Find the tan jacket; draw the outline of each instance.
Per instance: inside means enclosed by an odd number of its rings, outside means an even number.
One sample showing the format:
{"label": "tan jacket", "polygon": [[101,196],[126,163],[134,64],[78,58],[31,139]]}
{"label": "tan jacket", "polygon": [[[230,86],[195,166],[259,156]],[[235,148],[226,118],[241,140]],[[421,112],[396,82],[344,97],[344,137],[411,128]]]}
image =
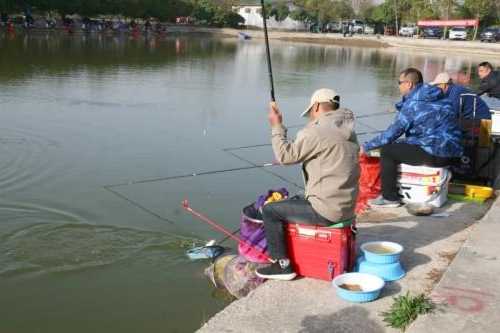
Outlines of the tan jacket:
{"label": "tan jacket", "polygon": [[321,115],[317,120],[309,123],[298,133],[295,142],[287,142],[287,130],[283,125],[272,127],[272,145],[277,161],[285,165],[302,163],[302,167],[305,185],[305,196],[317,213],[330,221],[335,222],[353,217],[358,192],[359,170],[358,158],[359,147],[356,135],[354,131],[354,117],[352,111],[345,109],[339,109]]}

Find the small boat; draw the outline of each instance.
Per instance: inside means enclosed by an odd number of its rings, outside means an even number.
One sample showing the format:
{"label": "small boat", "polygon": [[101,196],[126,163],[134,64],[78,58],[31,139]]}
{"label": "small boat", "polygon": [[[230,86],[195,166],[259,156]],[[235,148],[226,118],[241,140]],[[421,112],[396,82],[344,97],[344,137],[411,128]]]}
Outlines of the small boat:
{"label": "small boat", "polygon": [[252,37],[249,35],[243,32],[239,32],[238,35],[239,33],[239,38],[243,40],[250,40]]}
{"label": "small boat", "polygon": [[217,245],[204,245],[206,246],[195,247],[186,251],[186,255],[192,260],[209,259],[214,259],[221,255],[225,250],[225,248],[221,246]]}

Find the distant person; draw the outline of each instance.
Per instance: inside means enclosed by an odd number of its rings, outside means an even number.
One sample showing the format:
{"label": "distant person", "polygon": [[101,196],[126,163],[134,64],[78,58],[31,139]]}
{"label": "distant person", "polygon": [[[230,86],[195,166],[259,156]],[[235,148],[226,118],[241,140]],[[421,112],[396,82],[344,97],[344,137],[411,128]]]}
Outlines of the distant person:
{"label": "distant person", "polygon": [[301,163],[305,182],[305,196],[298,196],[285,200],[268,204],[263,207],[263,220],[270,257],[275,261],[270,266],[256,270],[256,274],[261,278],[283,280],[292,280],[296,275],[290,262],[285,239],[285,223],[294,223],[327,226],[352,220],[358,191],[359,171],[358,161],[359,147],[354,128],[354,116],[352,111],[340,107],[340,97],[335,91],[328,89],[320,89],[313,94],[310,105],[301,115],[309,118],[309,123],[298,133],[295,141],[288,140],[287,131],[282,122],[282,116],[275,104],[271,104],[269,119],[272,129],[272,144],[275,157],[280,164],[289,165]]}
{"label": "distant person", "polygon": [[9,20],[9,17],[7,13],[4,12],[0,14],[0,23],[2,26],[6,26]]}
{"label": "distant person", "polygon": [[145,28],[146,32],[150,32],[148,31],[152,30],[152,24],[150,20],[148,19],[145,23]]}
{"label": "distant person", "polygon": [[[483,101],[481,97],[477,96],[476,106],[476,110],[474,115],[474,106],[475,102],[472,94],[476,95],[473,91],[463,86],[454,83],[448,73],[444,72],[437,75],[435,79],[429,84],[439,87],[444,93],[445,97],[449,99],[452,102],[453,108],[458,119],[461,115],[465,119],[469,120],[474,119],[491,119],[491,114],[488,105]],[[460,109],[462,105],[462,110]]]}
{"label": "distant person", "polygon": [[483,62],[478,65],[478,75],[481,80],[478,92],[479,96],[485,95],[485,101],[490,108],[500,109],[500,73],[494,70],[493,66],[488,62]]}
{"label": "distant person", "polygon": [[[463,155],[462,132],[458,125],[457,118],[450,101],[445,98],[441,89],[431,85],[424,84],[421,72],[413,68],[409,68],[401,72],[398,82],[400,92],[403,100],[396,104],[397,113],[395,121],[382,133],[363,145],[363,151],[369,151],[374,149],[381,148],[381,167],[382,195],[373,200],[369,201],[371,207],[397,207],[401,205],[397,187],[398,165],[402,163],[412,165],[424,165],[432,167],[445,167],[453,164]],[[404,134],[405,138],[399,139]]]}
{"label": "distant person", "polygon": [[348,33],[348,30],[349,28],[347,24],[342,24],[343,37],[346,37]]}

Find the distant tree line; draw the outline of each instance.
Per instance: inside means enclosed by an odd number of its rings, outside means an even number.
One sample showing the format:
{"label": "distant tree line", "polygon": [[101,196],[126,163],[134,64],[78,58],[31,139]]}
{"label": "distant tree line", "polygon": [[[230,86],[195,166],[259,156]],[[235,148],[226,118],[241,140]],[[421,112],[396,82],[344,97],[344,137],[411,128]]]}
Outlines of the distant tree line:
{"label": "distant tree line", "polygon": [[[288,17],[302,22],[315,24],[354,18],[359,18],[371,23],[377,23],[389,25],[398,22],[416,22],[421,19],[430,19],[477,18],[484,24],[494,24],[499,23],[500,0],[386,0],[378,6],[373,6],[371,0],[362,0],[359,11],[356,15],[349,0],[292,0],[293,6],[289,6],[290,1],[282,0],[266,0],[267,17],[272,16],[278,21],[282,21]],[[0,0],[0,11],[6,12],[23,11],[31,7],[34,11],[52,11],[64,15],[77,13],[83,16],[110,15],[118,15],[137,18],[155,17],[163,21],[174,21],[177,16],[190,16],[202,24],[218,26],[229,26],[234,27],[243,22],[243,18],[233,11],[233,6],[239,5],[241,1],[233,0]]]}
{"label": "distant tree line", "polygon": [[370,0],[362,0],[359,16],[365,20],[374,23],[381,23],[391,25],[397,22],[410,22],[415,23],[419,20],[428,19],[459,19],[466,18],[479,19],[482,25],[491,25],[500,23],[500,1],[496,0],[465,0],[461,1],[455,0],[387,0],[379,6],[372,6]]}
{"label": "distant tree line", "polygon": [[291,9],[287,5],[290,1],[282,0],[272,1],[272,5],[268,2],[270,16],[274,16],[279,21],[284,19],[288,16],[296,20],[308,23],[323,23],[345,19],[358,18],[373,24],[379,24],[392,25],[396,22],[410,22],[415,23],[419,20],[426,19],[448,19],[475,18],[479,19],[482,25],[500,24],[500,0],[386,0],[378,6],[373,6],[373,1],[367,0],[361,0],[359,12],[355,13],[352,7],[352,1],[346,0],[292,0],[293,5]]}
{"label": "distant tree line", "polygon": [[74,14],[90,17],[100,15],[119,15],[132,18],[146,18],[153,17],[163,21],[169,21],[174,22],[177,17],[190,16],[208,25],[223,26],[236,26],[243,21],[242,17],[232,11],[232,6],[235,1],[223,0],[23,0],[0,0],[0,11],[10,13],[22,11],[47,12],[56,12],[62,16]]}

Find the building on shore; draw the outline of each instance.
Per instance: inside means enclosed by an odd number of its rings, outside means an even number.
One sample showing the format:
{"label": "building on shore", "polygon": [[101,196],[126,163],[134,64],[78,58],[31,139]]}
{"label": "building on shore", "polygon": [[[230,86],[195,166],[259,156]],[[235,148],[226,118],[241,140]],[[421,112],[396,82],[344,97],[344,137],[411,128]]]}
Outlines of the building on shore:
{"label": "building on shore", "polygon": [[385,0],[351,0],[351,5],[355,13],[358,14],[363,5],[376,6],[380,5],[380,4],[384,3]]}
{"label": "building on shore", "polygon": [[[244,1],[240,1],[239,5],[232,7],[234,11],[244,18],[244,25],[249,27],[263,28],[263,21],[261,9],[261,5],[260,1],[256,0],[255,1],[249,0]],[[306,30],[307,26],[302,22],[294,20],[289,17],[282,21],[277,21],[274,17],[270,17],[267,21],[267,24],[270,29],[295,30]],[[294,10],[293,1],[288,1],[287,5],[288,5],[290,11]]]}

